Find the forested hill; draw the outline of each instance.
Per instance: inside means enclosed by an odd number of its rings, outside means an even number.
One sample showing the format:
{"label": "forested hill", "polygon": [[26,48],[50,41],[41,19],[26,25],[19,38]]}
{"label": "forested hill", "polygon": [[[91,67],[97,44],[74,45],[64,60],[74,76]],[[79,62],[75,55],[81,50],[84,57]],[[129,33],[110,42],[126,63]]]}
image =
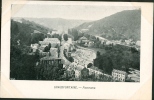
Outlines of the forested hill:
{"label": "forested hill", "polygon": [[30,45],[32,43],[37,43],[39,41],[43,40],[45,38],[48,31],[52,31],[52,29],[47,28],[41,25],[37,24],[33,22],[28,21],[23,19],[19,20],[15,19],[16,20],[12,19],[11,20],[11,42],[15,42],[15,44],[17,40],[20,40],[20,43],[26,45]]}
{"label": "forested hill", "polygon": [[141,21],[141,10],[124,10],[126,11],[119,12],[110,16],[104,18],[96,21],[84,23],[77,27],[75,28],[79,30],[86,29],[87,31],[87,29],[89,30],[84,33],[86,33],[94,35],[98,35],[104,37],[108,39],[116,40],[123,39],[128,39],[130,38],[136,40],[140,40]]}

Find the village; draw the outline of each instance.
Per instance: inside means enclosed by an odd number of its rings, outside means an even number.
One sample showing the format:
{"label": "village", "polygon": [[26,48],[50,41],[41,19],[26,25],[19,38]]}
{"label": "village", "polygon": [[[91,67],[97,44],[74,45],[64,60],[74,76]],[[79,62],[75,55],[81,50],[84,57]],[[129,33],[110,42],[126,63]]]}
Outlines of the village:
{"label": "village", "polygon": [[[41,57],[40,61],[36,63],[37,77],[37,79],[47,79],[49,80],[56,79],[52,77],[57,77],[58,74],[53,75],[53,70],[58,70],[55,72],[60,73],[57,71],[63,69],[63,72],[60,72],[61,79],[64,79],[69,78],[69,80],[74,81],[82,81],[80,80],[87,81],[105,81],[120,82],[124,82],[130,80],[137,82],[141,81],[140,80],[140,74],[139,70],[133,69],[132,68],[129,74],[125,71],[123,70],[113,69],[111,76],[103,72],[104,71],[98,68],[99,67],[94,66],[94,59],[96,59],[96,51],[92,49],[86,48],[87,47],[92,47],[94,43],[94,41],[89,40],[85,37],[84,36],[80,38],[76,41],[69,37],[66,39],[64,39],[64,35],[66,35],[64,32],[60,33],[61,39],[48,37],[43,40],[44,41],[39,41],[39,43],[31,44],[32,52],[28,54],[32,54],[38,52],[40,57]],[[117,45],[115,44],[124,45],[130,47],[131,47],[130,44],[132,44],[131,40],[125,40],[124,42],[118,41],[110,41],[104,38],[99,36],[95,36],[97,39],[98,37],[101,42],[101,44],[110,45]],[[135,44],[134,42],[134,46],[138,51],[140,46],[140,42],[138,40]],[[54,31],[46,33],[49,35],[59,34],[56,30]]]}

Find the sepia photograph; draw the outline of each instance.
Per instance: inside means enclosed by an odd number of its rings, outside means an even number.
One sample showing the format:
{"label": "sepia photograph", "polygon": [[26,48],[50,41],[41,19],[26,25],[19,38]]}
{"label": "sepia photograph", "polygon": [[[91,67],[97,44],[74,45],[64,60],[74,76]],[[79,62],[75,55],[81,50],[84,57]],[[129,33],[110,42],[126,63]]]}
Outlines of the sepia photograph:
{"label": "sepia photograph", "polygon": [[8,98],[52,98],[63,99],[110,99],[127,100],[125,99],[134,100],[150,100],[151,96],[152,80],[152,62],[153,18],[153,5],[150,3],[124,2],[104,2],[82,1],[36,1],[23,0],[23,1],[6,0],[2,2],[2,24],[1,57],[2,58],[1,65],[1,76],[0,80],[1,86],[0,92],[1,97]]}
{"label": "sepia photograph", "polygon": [[[10,27],[11,31],[10,50],[10,80],[39,80],[62,81],[78,81],[111,82],[140,82],[140,41],[141,19],[141,11],[140,7],[124,7],[116,6],[118,7],[106,6],[84,6],[76,5],[78,6],[64,5],[57,6],[53,5],[42,5],[30,4],[24,6],[20,11],[15,14],[12,14],[11,19],[11,25]],[[13,4],[11,7],[12,13],[21,4]]]}

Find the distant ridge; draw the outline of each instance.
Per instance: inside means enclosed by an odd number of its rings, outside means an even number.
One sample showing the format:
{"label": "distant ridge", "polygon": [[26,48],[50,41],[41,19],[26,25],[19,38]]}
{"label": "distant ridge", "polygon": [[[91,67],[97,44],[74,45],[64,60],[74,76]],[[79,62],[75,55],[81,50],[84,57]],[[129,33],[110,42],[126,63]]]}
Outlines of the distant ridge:
{"label": "distant ridge", "polygon": [[[85,22],[89,22],[89,20],[82,20],[70,19],[56,18],[28,18],[24,17],[23,19],[35,22],[36,23],[44,26],[51,29],[57,30],[62,32],[63,31],[67,32],[68,30],[68,28],[72,28],[78,26],[83,23]],[[19,16],[18,19],[21,19]]]}
{"label": "distant ridge", "polygon": [[86,29],[88,29],[89,30],[84,33],[95,35],[98,35],[104,37],[108,39],[112,39],[116,40],[121,39],[128,39],[130,38],[136,40],[134,41],[140,40],[141,21],[141,10],[124,10],[126,11],[119,12],[115,14],[109,16],[102,19],[90,22],[86,22],[82,24],[77,27],[74,27],[79,30]]}

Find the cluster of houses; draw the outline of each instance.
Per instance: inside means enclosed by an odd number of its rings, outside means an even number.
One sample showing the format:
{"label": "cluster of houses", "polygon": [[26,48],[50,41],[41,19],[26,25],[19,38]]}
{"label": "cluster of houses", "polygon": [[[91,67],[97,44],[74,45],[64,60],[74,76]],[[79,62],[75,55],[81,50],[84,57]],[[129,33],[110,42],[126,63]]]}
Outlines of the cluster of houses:
{"label": "cluster of houses", "polygon": [[[73,58],[74,58],[74,62],[73,62],[67,66],[63,66],[64,63],[61,62],[63,62],[61,58],[58,58],[58,51],[56,47],[57,45],[60,46],[60,40],[59,42],[58,38],[46,38],[42,41],[39,41],[39,43],[31,44],[32,51],[35,52],[38,50],[39,50],[39,54],[42,56],[46,56],[40,59],[40,64],[42,64],[45,66],[44,69],[46,72],[47,70],[45,69],[52,69],[49,67],[57,66],[61,65],[59,66],[65,67],[66,71],[64,74],[65,75],[76,78],[76,79],[80,79],[81,77],[85,78],[89,76],[90,75],[94,75],[96,79],[99,79],[100,77],[100,75],[104,75],[108,77],[112,77],[112,78],[115,82],[116,80],[119,81],[124,82],[130,76],[124,71],[118,70],[113,68],[112,75],[108,75],[103,73],[102,70],[101,70],[94,66],[87,68],[87,66],[89,63],[93,63],[93,59],[95,59],[91,56],[94,55],[96,56],[96,54],[91,51],[85,50],[77,49],[76,53],[75,51]],[[73,45],[71,37],[70,39],[69,37],[67,42],[66,40],[63,44],[64,51],[66,52],[67,56],[71,56],[73,55],[73,54],[71,55],[71,51],[75,48]],[[89,40],[85,37],[82,37],[76,42],[80,43],[84,43],[85,46],[91,46],[95,43],[94,42]],[[102,42],[106,41],[106,44],[115,43],[121,43],[118,41],[113,41],[115,42],[107,41],[107,40],[103,38],[100,38],[98,39],[102,41],[101,43],[104,43]],[[50,48],[49,52],[44,52],[45,47],[49,45],[49,43],[51,44],[51,48]],[[138,45],[140,45],[140,42],[137,42]],[[127,41],[125,41],[129,43],[130,41],[131,40]],[[85,51],[87,52],[82,52]]]}
{"label": "cluster of houses", "polygon": [[80,80],[81,78],[85,78],[85,79],[89,77],[87,76],[94,75],[95,80],[96,79],[99,79],[100,77],[100,75],[104,75],[108,77],[112,78],[112,76],[102,73],[102,71],[96,67],[93,66],[89,68],[86,67],[78,64],[74,62],[72,63],[66,68],[68,70],[65,72],[65,76],[66,75],[69,77],[73,77],[77,80]]}
{"label": "cluster of houses", "polygon": [[[92,53],[93,55],[93,53],[94,52],[85,50],[77,49],[77,52],[76,50],[74,57],[73,55],[74,61],[75,62],[73,62],[68,66],[65,68],[67,69],[66,74],[71,77],[72,77],[73,74],[71,73],[74,73],[75,80],[76,78],[77,80],[81,78],[86,77],[90,75],[94,75],[96,79],[97,78],[98,79],[100,75],[105,75],[109,77],[111,77],[110,75],[104,74],[103,74],[101,70],[96,67],[93,66],[89,68],[87,68],[87,66],[89,63],[93,63]],[[95,53],[94,54],[96,57]],[[86,52],[83,52],[84,51]]]}
{"label": "cluster of houses", "polygon": [[[60,46],[60,40],[59,42],[58,38],[46,38],[42,41],[39,41],[39,43],[31,44],[32,51],[35,52],[37,51],[35,50],[39,50],[39,52],[40,56],[44,56],[49,55],[54,57],[58,57],[58,51],[56,46]],[[49,51],[51,52],[44,52],[45,47],[47,47],[50,43],[51,45],[51,47]]]}
{"label": "cluster of houses", "polygon": [[[133,69],[133,71],[128,71],[132,74],[129,74],[125,71],[121,70],[113,69],[112,73],[112,77],[115,81],[119,81],[126,82],[124,81],[131,82],[140,82],[140,71]],[[130,69],[132,69],[131,67]]]}
{"label": "cluster of houses", "polygon": [[[124,40],[125,41],[119,40],[108,40],[104,38],[99,36],[94,36],[97,38],[98,38],[102,45],[104,43],[106,45],[116,45],[117,44],[131,47],[134,47],[138,50],[140,50],[140,41],[138,41],[134,42],[132,39]],[[77,43],[82,45],[83,46],[88,47],[92,47],[94,45],[94,41],[90,40],[89,40],[84,36],[80,38],[77,40]]]}
{"label": "cluster of houses", "polygon": [[[86,65],[86,60],[84,61],[85,58],[84,57],[87,57],[87,55],[85,55],[79,51],[77,49],[76,53],[77,51],[77,56],[74,56],[74,62],[72,63],[68,66],[67,66],[66,70],[67,68],[67,73],[68,75],[72,75],[72,71],[75,75],[73,76],[77,79],[80,79],[84,74],[81,73],[83,69],[87,69],[89,71],[86,72],[89,72],[85,75],[89,74],[87,75],[94,75],[96,79],[99,79],[101,75],[104,75],[110,78],[112,78],[112,81],[124,82],[128,80],[129,79],[133,80],[133,81],[137,82],[140,80],[135,80],[132,78],[132,74],[131,77],[126,71],[115,69],[113,69],[112,74],[113,75],[104,74],[102,70],[94,66],[92,66],[88,68],[87,68],[87,64],[91,62],[87,62],[87,63]],[[92,53],[90,52],[89,52],[90,54]],[[83,59],[82,58],[83,56]]]}
{"label": "cluster of houses", "polygon": [[84,36],[80,38],[79,39],[77,42],[79,44],[81,44],[86,47],[90,47],[94,45],[94,41],[91,41],[89,40]]}

